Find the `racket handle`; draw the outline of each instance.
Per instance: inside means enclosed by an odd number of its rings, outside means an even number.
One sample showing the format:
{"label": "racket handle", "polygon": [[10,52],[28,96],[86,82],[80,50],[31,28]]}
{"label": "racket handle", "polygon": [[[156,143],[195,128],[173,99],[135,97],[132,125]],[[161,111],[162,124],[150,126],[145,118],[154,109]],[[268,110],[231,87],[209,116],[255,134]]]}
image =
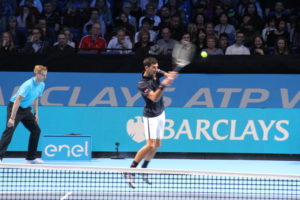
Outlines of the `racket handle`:
{"label": "racket handle", "polygon": [[157,72],[164,75],[164,74],[168,72],[165,71],[160,69],[159,68]]}

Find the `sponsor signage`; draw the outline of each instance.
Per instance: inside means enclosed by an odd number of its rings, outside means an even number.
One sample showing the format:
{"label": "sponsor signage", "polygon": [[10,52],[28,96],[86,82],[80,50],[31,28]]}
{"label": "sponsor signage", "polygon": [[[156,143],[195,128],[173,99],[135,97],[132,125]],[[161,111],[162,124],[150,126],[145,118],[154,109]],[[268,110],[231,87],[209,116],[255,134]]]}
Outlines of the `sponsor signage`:
{"label": "sponsor signage", "polygon": [[91,158],[91,136],[73,135],[44,135],[42,138],[42,158],[45,160],[90,160]]}
{"label": "sponsor signage", "polygon": [[[166,106],[171,107],[199,108],[300,108],[300,75],[284,74],[180,74],[173,85],[165,89],[165,102]],[[134,73],[64,73],[49,72],[44,93],[40,103],[43,106],[78,107],[142,107],[144,103],[137,89],[137,84],[142,74]],[[11,96],[24,81],[34,75],[28,72],[0,72],[0,105],[6,105]]]}
{"label": "sponsor signage", "polygon": [[[162,145],[159,152],[231,153],[297,154],[300,154],[300,109],[289,109],[221,108],[172,108],[170,107],[166,109],[166,123]],[[93,137],[92,147],[89,143],[92,151],[115,152],[115,142],[120,142],[119,152],[135,152],[145,144],[145,140],[142,117],[142,107],[44,107],[40,108],[39,114],[40,124],[42,131],[42,135],[50,135],[55,132],[58,136],[62,133],[83,133]],[[47,150],[48,154],[60,154],[59,150],[64,150],[64,156],[69,155],[76,159],[72,151],[73,146],[75,154],[85,155],[86,151],[86,143],[81,139],[74,143],[58,143],[66,141],[58,137],[54,146],[50,146]],[[20,124],[15,133],[11,144],[8,150],[13,151],[26,151],[27,147],[26,137],[30,137],[28,131]],[[0,118],[5,119],[6,107],[0,105]],[[5,120],[1,121],[0,127],[4,130]],[[45,147],[40,144],[39,149],[46,153]],[[69,147],[59,146],[59,145],[69,144]],[[81,146],[80,148],[74,147],[77,143]]]}

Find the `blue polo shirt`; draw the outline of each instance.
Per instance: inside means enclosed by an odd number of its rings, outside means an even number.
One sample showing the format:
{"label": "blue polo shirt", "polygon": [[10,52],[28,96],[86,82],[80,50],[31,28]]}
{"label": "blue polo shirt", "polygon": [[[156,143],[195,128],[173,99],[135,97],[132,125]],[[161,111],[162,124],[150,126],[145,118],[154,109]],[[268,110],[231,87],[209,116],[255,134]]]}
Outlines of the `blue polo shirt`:
{"label": "blue polo shirt", "polygon": [[33,103],[35,99],[41,96],[43,92],[45,87],[45,83],[43,82],[37,83],[33,76],[32,78],[26,81],[22,84],[18,90],[15,95],[12,96],[10,100],[11,102],[15,102],[17,96],[20,95],[24,98],[21,100],[20,107],[25,108],[29,107]]}

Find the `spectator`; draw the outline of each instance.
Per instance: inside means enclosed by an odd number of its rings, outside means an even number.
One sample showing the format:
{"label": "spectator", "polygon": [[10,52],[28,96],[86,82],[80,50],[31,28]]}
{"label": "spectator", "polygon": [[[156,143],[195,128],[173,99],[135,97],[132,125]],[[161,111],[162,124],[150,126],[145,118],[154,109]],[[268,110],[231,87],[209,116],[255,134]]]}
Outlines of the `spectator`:
{"label": "spectator", "polygon": [[262,26],[263,16],[259,16],[255,5],[254,3],[249,3],[247,6],[247,7],[246,11],[244,15],[249,15],[251,17],[251,21],[255,27],[256,30],[260,30]]}
{"label": "spectator", "polygon": [[300,19],[298,19],[296,24],[295,27],[294,27],[292,32],[291,35],[292,46],[295,47],[299,48],[300,46]]}
{"label": "spectator", "polygon": [[130,2],[124,1],[122,5],[122,9],[121,12],[126,14],[127,15],[129,19],[129,23],[133,25],[136,31],[137,29],[137,18],[132,15],[131,16],[131,12],[132,6]]}
{"label": "spectator", "polygon": [[[64,27],[61,32],[61,33],[65,35],[67,40],[67,45],[68,45],[75,49],[76,45],[75,46],[75,42],[72,41],[72,37],[73,37],[71,32],[70,32],[69,28],[65,27]],[[59,42],[56,42],[55,41],[54,46],[59,44],[57,43]]]}
{"label": "spectator", "polygon": [[42,18],[46,19],[47,23],[47,27],[53,29],[56,33],[59,30],[60,26],[60,13],[54,11],[54,7],[52,2],[50,1],[44,1],[44,4],[43,11],[40,15],[40,18]]}
{"label": "spectator", "polygon": [[[129,0],[130,5],[131,3],[130,15],[134,17],[136,18],[134,19],[139,19],[143,14],[142,8],[141,8],[139,4],[139,0]],[[136,23],[135,26],[136,28]]]}
{"label": "spectator", "polygon": [[101,37],[100,36],[101,24],[96,22],[96,23],[93,24],[91,30],[91,34],[83,37],[82,38],[79,45],[79,52],[94,53],[99,53],[105,50],[106,46],[106,40]]}
{"label": "spectator", "polygon": [[126,54],[131,53],[132,51],[132,42],[131,42],[129,37],[127,36],[126,35],[126,31],[122,29],[119,29],[115,38],[114,36],[109,42],[107,48],[107,52],[111,53]]}
{"label": "spectator", "polygon": [[186,27],[181,23],[180,18],[178,15],[173,15],[171,18],[170,25],[169,27],[172,34],[172,36],[175,40],[180,41],[184,32],[186,31]]}
{"label": "spectator", "polygon": [[158,48],[156,53],[159,54],[161,53],[165,55],[170,53],[174,47],[177,42],[178,44],[178,41],[172,38],[172,35],[169,28],[167,27],[166,27],[161,30],[161,36],[162,38],[157,41]]}
{"label": "spectator", "polygon": [[16,48],[23,48],[25,43],[26,43],[27,31],[27,30],[22,31],[18,29],[17,28],[17,21],[15,17],[10,17],[8,21],[8,26],[7,33],[8,31],[11,35]]}
{"label": "spectator", "polygon": [[31,11],[28,6],[24,6],[22,7],[21,7],[18,14],[16,18],[17,20],[18,28],[22,28],[31,29],[33,28],[36,21],[36,20],[35,16],[31,13]]}
{"label": "spectator", "polygon": [[205,22],[206,24],[204,14],[200,13],[198,13],[195,18],[195,21],[194,19],[197,29],[197,30],[204,29],[205,29]]}
{"label": "spectator", "polygon": [[111,31],[111,36],[109,37],[111,40],[111,37],[116,35],[118,30],[123,29],[126,31],[126,35],[128,35],[129,36],[131,41],[133,41],[134,36],[135,32],[135,27],[131,24],[129,23],[129,19],[126,13],[122,13],[116,18],[115,25],[115,26],[112,32]]}
{"label": "spectator", "polygon": [[253,45],[251,51],[251,55],[267,55],[267,49],[262,37],[261,36],[257,36],[254,38]]}
{"label": "spectator", "polygon": [[273,17],[277,20],[283,20],[287,21],[289,17],[289,14],[288,10],[286,10],[282,1],[276,1],[274,5],[274,9],[269,13],[269,17]]}
{"label": "spectator", "polygon": [[274,50],[274,53],[272,54],[277,55],[289,55],[290,51],[289,53],[288,43],[286,39],[287,38],[281,37],[279,37],[276,42]]}
{"label": "spectator", "polygon": [[94,8],[94,9],[91,10],[90,17],[89,21],[85,23],[83,29],[83,33],[84,35],[89,34],[90,34],[89,30],[90,31],[93,24],[98,23],[101,25],[101,29],[99,34],[103,37],[105,36],[106,32],[106,28],[105,23],[104,21],[100,19],[99,12],[98,10]]}
{"label": "spectator", "polygon": [[224,54],[222,50],[223,49],[217,48],[216,49],[217,41],[215,37],[207,37],[206,41],[207,41],[206,45],[207,47],[202,50],[205,51],[206,51],[208,55],[222,55]]}
{"label": "spectator", "polygon": [[34,14],[35,17],[38,17],[41,12],[42,12],[43,8],[43,6],[40,0],[21,0],[19,4],[20,7],[24,6],[28,6],[33,14]]}
{"label": "spectator", "polygon": [[227,48],[229,44],[228,39],[228,37],[226,33],[222,33],[224,34],[220,34],[219,39],[219,48],[222,49],[223,53],[225,53]]}
{"label": "spectator", "polygon": [[0,53],[8,53],[15,52],[16,50],[15,46],[13,42],[11,34],[8,32],[4,32],[1,34],[0,45]]}
{"label": "spectator", "polygon": [[218,35],[218,37],[221,33],[225,33],[229,36],[229,40],[234,40],[235,31],[235,27],[232,25],[228,23],[228,15],[227,17],[226,13],[222,13],[219,17],[219,24],[214,27],[216,28],[214,28]]}
{"label": "spectator", "polygon": [[33,28],[31,32],[31,34],[28,39],[28,41],[25,45],[24,49],[24,53],[37,54],[42,54],[47,53],[49,48],[47,43],[41,40],[42,32],[39,28]]}
{"label": "spectator", "polygon": [[[98,9],[99,13],[99,17],[101,21],[104,21],[106,26],[108,30],[110,30],[113,22],[112,17],[112,13],[110,7],[108,7],[108,5],[107,0],[96,0],[95,8]],[[110,29],[108,28],[109,26],[110,28]]]}
{"label": "spectator", "polygon": [[270,47],[274,47],[276,42],[279,37],[284,37],[288,42],[289,40],[289,33],[287,32],[286,25],[286,21],[284,20],[280,20],[276,22],[276,30],[270,32],[270,33],[267,38],[267,45]]}
{"label": "spectator", "polygon": [[138,42],[134,44],[134,46],[133,51],[137,54],[145,56],[145,55],[149,54],[150,47],[154,45],[154,43],[150,41],[150,35],[148,31],[141,30],[138,35]]}
{"label": "spectator", "polygon": [[52,49],[51,53],[53,54],[60,55],[64,55],[71,54],[75,53],[75,49],[69,45],[68,44],[68,40],[66,35],[62,33],[58,34],[57,38],[57,42],[52,48]]}
{"label": "spectator", "polygon": [[56,38],[56,34],[54,30],[50,28],[48,28],[48,24],[46,18],[41,18],[39,19],[38,20],[37,27],[42,31],[42,35],[41,40],[45,41],[46,42],[50,45],[53,45],[54,41],[55,43]]}
{"label": "spectator", "polygon": [[193,23],[189,23],[187,26],[187,31],[190,35],[190,40],[192,43],[196,43],[197,39],[197,35],[198,31],[196,26],[197,25]]}
{"label": "spectator", "polygon": [[9,18],[15,16],[16,6],[17,6],[16,1],[17,0],[0,0],[0,31],[6,29]]}
{"label": "spectator", "polygon": [[77,32],[81,32],[82,26],[83,28],[84,22],[89,21],[87,13],[82,9],[75,7],[68,7],[66,11],[63,16],[63,25],[77,30]]}
{"label": "spectator", "polygon": [[262,37],[264,41],[265,42],[266,42],[268,37],[271,32],[276,30],[276,21],[274,17],[269,17],[266,22],[265,27],[262,31]]}
{"label": "spectator", "polygon": [[[146,31],[148,31],[150,35],[150,40],[151,42],[155,42],[157,37],[157,32],[153,30],[153,26],[154,22],[149,18],[144,18],[142,21],[142,26],[140,30],[141,32],[141,30]],[[139,33],[138,31],[135,35],[135,40],[134,38],[135,43],[138,42]]]}
{"label": "spectator", "polygon": [[86,1],[88,0],[68,0],[68,2],[66,6],[68,8],[75,8],[84,9],[88,8],[89,4],[88,6],[88,1],[90,0]]}
{"label": "spectator", "polygon": [[140,18],[139,21],[139,27],[143,26],[142,25],[142,23],[143,19],[147,17],[148,18],[154,21],[154,29],[158,28],[159,25],[161,21],[160,17],[156,15],[156,11],[154,5],[149,3],[149,4],[146,5],[145,15]]}
{"label": "spectator", "polygon": [[161,20],[160,25],[159,23],[159,28],[157,29],[161,30],[162,28],[170,25],[170,19],[171,17],[169,8],[166,6],[162,6],[161,9],[160,9],[158,14]]}
{"label": "spectator", "polygon": [[236,41],[233,45],[229,46],[226,50],[225,55],[250,55],[250,52],[248,48],[243,45],[244,37],[244,33],[240,32],[239,31],[236,35]]}
{"label": "spectator", "polygon": [[206,48],[206,40],[207,36],[205,31],[204,29],[200,29],[198,32],[198,37],[196,43],[197,51],[200,52],[205,48]]}
{"label": "spectator", "polygon": [[206,22],[205,28],[205,32],[208,38],[209,37],[213,37],[218,38],[218,33],[217,35],[214,29],[214,26],[212,22],[208,22],[207,24]]}

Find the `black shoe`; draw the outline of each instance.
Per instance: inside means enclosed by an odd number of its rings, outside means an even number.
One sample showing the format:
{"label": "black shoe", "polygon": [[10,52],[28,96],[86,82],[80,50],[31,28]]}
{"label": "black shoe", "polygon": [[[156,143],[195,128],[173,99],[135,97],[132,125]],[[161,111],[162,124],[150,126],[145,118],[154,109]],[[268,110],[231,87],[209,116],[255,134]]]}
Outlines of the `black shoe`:
{"label": "black shoe", "polygon": [[128,183],[131,188],[135,188],[136,187],[135,182],[134,178],[135,180],[134,174],[130,173],[124,173],[124,177],[126,182]]}

